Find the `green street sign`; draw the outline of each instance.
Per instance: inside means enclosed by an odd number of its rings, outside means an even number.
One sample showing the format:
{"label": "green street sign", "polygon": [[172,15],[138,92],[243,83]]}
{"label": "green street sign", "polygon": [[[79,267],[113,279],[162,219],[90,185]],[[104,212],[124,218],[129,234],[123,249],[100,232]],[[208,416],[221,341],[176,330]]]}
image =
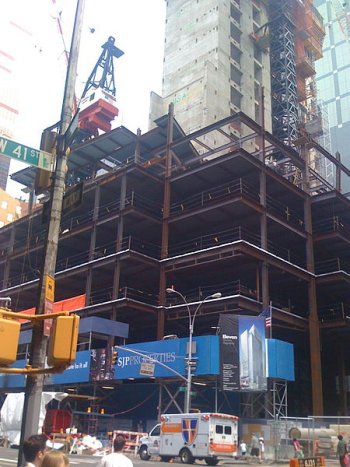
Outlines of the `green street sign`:
{"label": "green street sign", "polygon": [[50,153],[23,145],[11,140],[4,137],[0,136],[0,154],[20,161],[30,165],[35,166],[44,170],[53,171],[54,167],[54,156]]}

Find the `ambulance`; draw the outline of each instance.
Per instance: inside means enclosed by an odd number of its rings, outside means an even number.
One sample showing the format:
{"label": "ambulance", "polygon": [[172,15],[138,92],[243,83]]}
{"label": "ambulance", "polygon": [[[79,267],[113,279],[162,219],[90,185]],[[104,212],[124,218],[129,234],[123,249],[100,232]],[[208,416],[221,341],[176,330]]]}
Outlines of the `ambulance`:
{"label": "ambulance", "polygon": [[219,462],[219,458],[226,457],[233,457],[237,456],[238,433],[238,417],[232,415],[217,413],[189,413],[187,414],[163,414],[161,417],[161,423],[155,426],[146,437],[141,437],[138,451],[142,460],[149,460],[153,455],[160,456],[162,461],[167,462],[178,456],[183,464],[192,464],[195,459],[202,460],[204,459],[207,465],[214,466]]}

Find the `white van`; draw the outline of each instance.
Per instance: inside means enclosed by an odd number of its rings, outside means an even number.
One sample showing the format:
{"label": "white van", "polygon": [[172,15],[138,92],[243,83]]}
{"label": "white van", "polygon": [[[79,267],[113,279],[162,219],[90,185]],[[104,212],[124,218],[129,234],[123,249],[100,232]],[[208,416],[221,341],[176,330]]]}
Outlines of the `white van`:
{"label": "white van", "polygon": [[161,416],[161,423],[155,426],[147,436],[141,438],[138,452],[142,460],[148,460],[153,455],[159,455],[163,461],[168,461],[172,458],[176,457],[180,457],[181,462],[191,464],[196,459],[200,460],[204,459],[207,465],[216,465],[221,457],[235,457],[237,453],[238,431],[238,417],[232,415],[216,413],[191,413],[187,414],[165,414]]}

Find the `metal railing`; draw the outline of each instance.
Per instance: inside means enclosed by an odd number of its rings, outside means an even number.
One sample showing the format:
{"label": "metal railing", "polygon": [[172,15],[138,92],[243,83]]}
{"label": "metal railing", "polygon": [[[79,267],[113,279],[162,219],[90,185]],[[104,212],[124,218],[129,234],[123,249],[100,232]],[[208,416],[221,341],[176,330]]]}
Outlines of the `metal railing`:
{"label": "metal railing", "polygon": [[[128,299],[133,300],[147,304],[152,305],[158,305],[159,300],[158,295],[153,294],[149,292],[125,286],[119,289],[116,299]],[[95,305],[99,303],[108,302],[112,300],[113,294],[112,295],[113,289],[111,287],[104,289],[100,289],[91,293],[89,301],[89,305]]]}
{"label": "metal railing", "polygon": [[323,274],[330,273],[338,271],[345,271],[345,272],[350,274],[350,263],[348,263],[342,259],[338,257],[336,258],[329,259],[327,260],[319,261],[315,263],[315,270],[316,274]]}
{"label": "metal railing", "polygon": [[329,218],[318,221],[313,224],[313,233],[316,234],[323,233],[340,232],[349,239],[350,237],[350,227],[338,216],[334,216]]}
{"label": "metal railing", "polygon": [[[241,240],[244,240],[259,247],[261,246],[261,242],[260,235],[252,233],[239,225],[234,228],[197,237],[181,242],[174,244],[169,247],[169,255],[170,257],[198,251]],[[273,242],[269,241],[267,251],[298,266],[305,267],[306,263],[306,259],[299,256],[292,250],[284,247]]]}
{"label": "metal railing", "polygon": [[339,320],[350,319],[350,304],[342,302],[338,302],[323,306],[318,308],[318,317],[321,322]]}
{"label": "metal railing", "polygon": [[[228,297],[234,295],[242,295],[257,300],[257,291],[253,288],[245,284],[240,280],[233,281],[222,283],[217,283],[214,285],[206,286],[202,286],[184,291],[183,295],[185,296],[188,303],[202,301],[206,297],[210,296],[214,293],[219,292],[222,294],[222,297]],[[184,303],[182,299],[178,295],[174,294],[167,298],[167,303],[171,306]]]}
{"label": "metal railing", "polygon": [[259,203],[259,192],[257,188],[248,183],[244,179],[240,178],[229,183],[214,187],[197,193],[191,196],[171,204],[170,209],[171,216],[203,207],[215,202],[231,198],[233,196],[241,194],[250,197]]}
{"label": "metal railing", "polygon": [[231,229],[200,236],[181,242],[174,244],[169,247],[169,256],[175,256],[187,253],[198,251],[239,240],[245,240],[258,246],[260,246],[260,236],[252,233],[240,226],[238,226]]}
{"label": "metal railing", "polygon": [[[56,264],[56,272],[60,272],[76,266],[84,264],[96,259],[100,259],[107,256],[118,253],[116,249],[117,247],[117,242],[113,241],[96,247],[91,253],[87,250],[73,255],[66,256],[62,258],[58,258]],[[132,236],[123,237],[119,251],[129,250],[141,253],[152,258],[159,259],[160,257],[160,246],[140,239]],[[4,288],[10,287],[25,283],[39,278],[39,270],[30,270],[15,276],[11,276],[3,287]]]}

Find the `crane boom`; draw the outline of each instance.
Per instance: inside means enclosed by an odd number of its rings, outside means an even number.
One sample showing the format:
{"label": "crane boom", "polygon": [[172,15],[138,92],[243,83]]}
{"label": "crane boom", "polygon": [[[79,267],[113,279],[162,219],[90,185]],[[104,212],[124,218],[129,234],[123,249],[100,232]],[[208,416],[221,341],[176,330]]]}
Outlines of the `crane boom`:
{"label": "crane boom", "polygon": [[[115,46],[115,37],[110,36],[107,41],[107,42],[102,45],[103,50],[88,79],[83,92],[82,97],[83,98],[91,88],[100,88],[110,93],[115,97],[116,91],[114,73],[114,64],[113,59],[120,57],[125,53]],[[99,77],[99,71],[100,73],[101,77]]]}

